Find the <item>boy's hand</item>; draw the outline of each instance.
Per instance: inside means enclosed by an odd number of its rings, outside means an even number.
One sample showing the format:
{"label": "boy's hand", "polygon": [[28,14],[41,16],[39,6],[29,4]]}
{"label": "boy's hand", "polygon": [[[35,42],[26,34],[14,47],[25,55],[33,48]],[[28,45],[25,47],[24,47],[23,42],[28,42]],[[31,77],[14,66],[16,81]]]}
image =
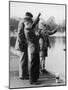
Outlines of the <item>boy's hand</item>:
{"label": "boy's hand", "polygon": [[49,48],[51,48],[51,45],[49,45]]}

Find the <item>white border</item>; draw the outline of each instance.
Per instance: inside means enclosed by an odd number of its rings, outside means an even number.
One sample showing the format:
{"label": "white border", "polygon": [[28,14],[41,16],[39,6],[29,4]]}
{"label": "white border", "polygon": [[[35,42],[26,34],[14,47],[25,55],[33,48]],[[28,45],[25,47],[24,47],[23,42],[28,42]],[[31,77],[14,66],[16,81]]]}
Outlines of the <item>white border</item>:
{"label": "white border", "polygon": [[[8,69],[9,71],[9,11],[8,13],[9,9],[9,4],[8,0],[0,0],[0,90],[7,90],[9,86],[8,87],[9,82],[8,84],[9,78],[8,80],[9,74],[7,73],[9,73]],[[66,4],[68,5],[68,0],[23,0],[23,1],[25,1],[36,2],[51,3]],[[60,89],[64,90],[65,88],[67,90],[68,86],[59,86],[55,87],[42,87],[38,88],[40,87],[36,88],[29,88],[29,90],[31,89],[32,90],[34,89],[39,90],[43,89],[44,90],[46,89],[51,90],[52,88],[52,90],[56,89],[54,90]],[[20,0],[18,0],[14,0],[17,1],[19,1]],[[68,22],[68,19],[67,20]],[[68,70],[67,71],[68,73]]]}

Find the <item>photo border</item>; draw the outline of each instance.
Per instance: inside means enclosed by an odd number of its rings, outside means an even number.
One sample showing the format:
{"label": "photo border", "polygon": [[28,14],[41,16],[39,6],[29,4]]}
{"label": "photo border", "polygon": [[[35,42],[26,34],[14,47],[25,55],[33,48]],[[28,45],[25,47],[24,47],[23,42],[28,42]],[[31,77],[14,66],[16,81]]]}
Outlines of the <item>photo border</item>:
{"label": "photo border", "polygon": [[[14,88],[10,88],[10,29],[9,32],[9,89],[19,89],[30,88],[34,88],[47,87],[53,87],[62,86],[66,86],[67,84],[67,4],[54,3],[50,3],[40,2],[35,2],[21,1],[8,1],[9,5],[9,23],[10,21],[10,4],[11,2],[22,3],[26,3],[39,4],[43,4],[56,5],[64,5],[65,7],[65,23],[66,27],[65,36],[65,50],[66,48],[65,55],[65,84],[61,85],[50,85],[44,86],[46,85],[42,86],[38,86],[26,87],[22,87]],[[9,30],[10,28],[10,22],[9,24]]]}

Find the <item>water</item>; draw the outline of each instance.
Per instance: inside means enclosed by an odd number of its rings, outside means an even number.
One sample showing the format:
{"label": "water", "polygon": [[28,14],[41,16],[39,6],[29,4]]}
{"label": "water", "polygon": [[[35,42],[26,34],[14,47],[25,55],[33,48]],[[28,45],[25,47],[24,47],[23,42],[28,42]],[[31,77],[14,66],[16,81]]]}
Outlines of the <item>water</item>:
{"label": "water", "polygon": [[51,47],[52,48],[48,49],[48,58],[47,56],[45,63],[47,71],[48,70],[56,74],[57,73],[58,73],[61,79],[65,80],[65,49],[64,51],[65,47],[65,37],[64,36],[58,37],[52,36],[54,37],[50,37],[50,41]]}
{"label": "water", "polygon": [[[65,47],[65,37],[63,36],[58,37],[60,36],[53,36],[49,38],[51,39],[50,40],[51,48],[48,49],[48,57],[47,57],[45,62],[46,68],[47,70],[55,74],[58,73],[61,79],[63,79],[65,82],[65,49],[64,51]],[[18,66],[19,62],[19,57],[15,55],[16,52],[13,47],[13,50],[11,47],[10,52],[11,52],[10,55],[10,71],[18,71],[19,69],[19,64]],[[14,50],[15,53],[13,53]]]}

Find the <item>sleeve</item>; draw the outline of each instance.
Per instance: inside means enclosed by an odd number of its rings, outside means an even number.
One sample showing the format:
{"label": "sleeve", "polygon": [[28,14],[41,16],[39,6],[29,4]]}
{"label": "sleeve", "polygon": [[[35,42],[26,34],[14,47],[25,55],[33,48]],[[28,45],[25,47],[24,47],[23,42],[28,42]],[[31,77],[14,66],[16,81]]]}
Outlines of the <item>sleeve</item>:
{"label": "sleeve", "polygon": [[54,34],[58,31],[56,30],[52,31],[47,33],[50,35],[53,35]]}
{"label": "sleeve", "polygon": [[59,27],[56,27],[55,29],[49,32],[48,31],[49,35],[52,35],[56,33],[57,32],[57,28]]}
{"label": "sleeve", "polygon": [[39,18],[34,21],[32,26],[31,29],[35,28],[35,27],[38,23],[39,22]]}
{"label": "sleeve", "polygon": [[24,24],[25,23],[19,22],[18,26],[18,30],[16,42],[15,47],[16,50],[20,50],[19,44],[21,41],[20,36],[21,38],[22,30],[24,28]]}

